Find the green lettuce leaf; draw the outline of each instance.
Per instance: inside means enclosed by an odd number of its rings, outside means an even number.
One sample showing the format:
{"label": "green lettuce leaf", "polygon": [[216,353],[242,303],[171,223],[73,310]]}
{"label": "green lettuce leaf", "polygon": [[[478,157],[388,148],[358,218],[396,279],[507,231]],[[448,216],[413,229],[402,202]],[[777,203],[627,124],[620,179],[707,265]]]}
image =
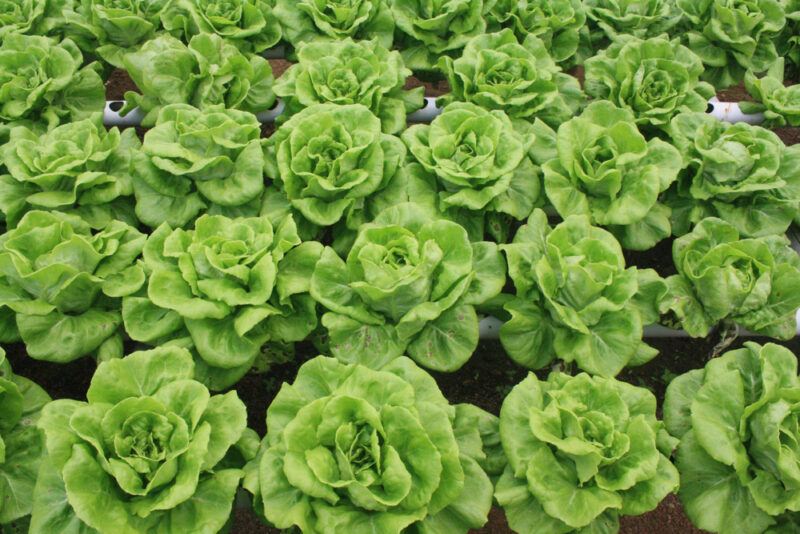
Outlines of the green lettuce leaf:
{"label": "green lettuce leaf", "polygon": [[245,406],[234,392],[212,396],[206,387],[195,379],[192,355],[179,347],[162,347],[99,364],[87,393],[87,402],[60,399],[45,406],[38,425],[44,432],[49,459],[43,464],[34,499],[31,533],[44,534],[57,527],[71,533],[167,533],[194,532],[215,534],[228,522],[236,491],[243,475],[241,468],[252,457],[242,458],[237,442],[251,437],[246,431],[247,416]]}
{"label": "green lettuce leaf", "polygon": [[[492,504],[492,483],[480,463],[486,455],[482,442],[497,442],[497,418],[474,407],[449,406],[433,378],[404,356],[377,370],[320,356],[302,365],[293,384],[285,384],[267,411],[268,430],[258,458],[251,464],[245,485],[256,497],[256,506],[274,526],[284,529],[296,527],[309,534],[326,532],[333,525],[354,534],[376,532],[391,534],[412,531],[432,533],[465,534],[471,529],[482,527]],[[458,413],[467,409],[472,421],[485,420],[484,434],[477,425],[466,426]]]}
{"label": "green lettuce leaf", "polygon": [[126,104],[120,112],[123,116],[138,107],[144,115],[141,126],[154,126],[161,108],[170,104],[187,104],[205,110],[215,106],[255,113],[269,110],[275,102],[275,95],[272,89],[274,79],[269,62],[261,56],[243,53],[233,44],[224,38],[212,33],[201,33],[191,38],[187,45],[169,35],[162,35],[148,41],[137,50],[126,54],[122,58],[123,66],[135,83],[140,92],[127,91],[125,95]]}
{"label": "green lettuce leaf", "polygon": [[378,368],[406,353],[421,366],[440,371],[455,371],[469,359],[478,344],[478,320],[474,308],[499,294],[505,282],[505,265],[496,245],[488,243],[470,243],[466,231],[458,224],[437,218],[432,213],[413,203],[405,203],[385,210],[372,222],[362,226],[345,260],[341,259],[333,249],[325,247],[311,277],[310,294],[328,311],[321,319],[328,333],[330,351],[340,360]]}
{"label": "green lettuce leaf", "polygon": [[555,127],[572,117],[584,104],[584,96],[577,80],[561,71],[551,57],[543,41],[531,33],[519,42],[511,28],[497,33],[479,35],[468,42],[460,58],[454,60],[444,55],[439,61],[440,68],[446,75],[452,92],[436,101],[439,107],[453,101],[471,102],[485,109],[503,111],[510,117],[530,120],[538,118]]}
{"label": "green lettuce leaf", "polygon": [[664,431],[663,423],[656,418],[656,398],[650,391],[609,378],[591,377],[584,373],[574,376],[551,372],[547,381],[540,381],[533,373],[512,389],[504,401],[500,413],[500,439],[509,462],[496,486],[495,498],[505,510],[511,527],[521,534],[540,532],[617,532],[621,515],[639,515],[654,509],[664,497],[678,488],[678,471],[669,459],[671,442],[658,440]]}
{"label": "green lettuce leaf", "polygon": [[512,243],[499,247],[505,252],[509,267],[509,274],[516,288],[516,295],[503,306],[512,318],[500,328],[500,340],[509,356],[519,364],[532,369],[544,368],[555,358],[574,363],[580,368],[595,375],[613,377],[626,366],[639,365],[655,356],[655,352],[642,342],[643,322],[656,319],[643,303],[648,299],[640,293],[639,279],[643,281],[641,291],[659,295],[664,292],[663,283],[654,272],[639,273],[635,267],[626,268],[621,246],[611,233],[591,225],[588,216],[572,215],[554,228],[549,227],[545,213],[538,208],[518,231]]}

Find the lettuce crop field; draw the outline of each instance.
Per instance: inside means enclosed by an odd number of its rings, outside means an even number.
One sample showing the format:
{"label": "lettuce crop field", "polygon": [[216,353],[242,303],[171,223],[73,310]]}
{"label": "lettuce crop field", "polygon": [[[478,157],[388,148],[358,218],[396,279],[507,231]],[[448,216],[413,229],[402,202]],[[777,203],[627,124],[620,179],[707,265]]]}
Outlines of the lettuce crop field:
{"label": "lettuce crop field", "polygon": [[800,0],[0,0],[0,534],[569,534],[800,534],[800,240]]}

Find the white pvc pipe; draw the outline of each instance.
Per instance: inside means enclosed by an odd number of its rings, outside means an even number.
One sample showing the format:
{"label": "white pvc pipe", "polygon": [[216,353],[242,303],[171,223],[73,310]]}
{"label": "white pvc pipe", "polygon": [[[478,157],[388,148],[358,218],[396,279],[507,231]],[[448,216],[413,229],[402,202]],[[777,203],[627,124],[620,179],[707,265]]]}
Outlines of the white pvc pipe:
{"label": "white pvc pipe", "polygon": [[738,103],[734,102],[720,102],[717,97],[713,97],[709,102],[711,108],[710,115],[720,120],[732,123],[743,122],[756,125],[760,124],[764,121],[764,117],[763,113],[750,114],[746,114],[741,111]]}
{"label": "white pvc pipe", "polygon": [[[503,323],[500,319],[492,316],[486,316],[479,321],[479,337],[482,339],[499,339],[499,335],[500,329]],[[688,338],[689,336],[685,331],[672,329],[659,325],[649,325],[644,328],[644,338]],[[755,337],[764,335],[754,333],[743,329],[737,334],[741,337]],[[800,336],[800,309],[796,313],[796,320],[798,324],[798,330],[797,335]]]}
{"label": "white pvc pipe", "polygon": [[261,123],[269,123],[274,122],[279,115],[284,111],[285,106],[284,101],[278,100],[273,108],[269,110],[257,113],[256,116]]}
{"label": "white pvc pipe", "polygon": [[[139,108],[135,108],[123,117],[119,112],[125,101],[107,101],[104,111],[104,124],[109,127],[118,126],[123,127],[136,126],[140,125],[143,115]],[[256,116],[261,123],[272,123],[283,111],[285,106],[283,102],[278,100],[273,108],[269,110],[257,113]]]}
{"label": "white pvc pipe", "polygon": [[[709,102],[713,108],[709,113],[720,120],[733,123],[738,122],[745,122],[751,124],[758,124],[764,121],[763,114],[743,114],[737,103],[725,102],[719,102],[715,97]],[[113,107],[119,109],[124,101],[107,101],[104,116],[104,123],[108,126],[138,126],[142,118],[141,112],[137,109],[133,110],[123,118]],[[441,113],[441,109],[436,106],[436,97],[425,97],[425,103],[423,108],[408,115],[408,123],[419,123],[430,122]],[[257,116],[262,123],[273,122],[278,115],[284,110],[283,102],[279,100],[273,109],[258,113]]]}
{"label": "white pvc pipe", "polygon": [[125,103],[124,101],[106,101],[103,120],[105,125],[110,127],[117,126],[123,127],[140,125],[143,115],[137,107],[124,116],[120,115],[119,111]]}
{"label": "white pvc pipe", "polygon": [[408,115],[407,121],[411,123],[415,123],[430,122],[441,113],[441,109],[436,106],[436,97],[425,97],[425,102],[422,108]]}

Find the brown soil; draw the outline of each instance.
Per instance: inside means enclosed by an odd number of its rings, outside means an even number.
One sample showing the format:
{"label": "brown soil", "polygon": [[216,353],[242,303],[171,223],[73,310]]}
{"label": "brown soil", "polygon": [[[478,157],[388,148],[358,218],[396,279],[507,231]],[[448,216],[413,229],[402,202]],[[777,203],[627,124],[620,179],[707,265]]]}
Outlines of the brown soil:
{"label": "brown soil", "polygon": [[780,128],[774,128],[773,130],[783,141],[787,146],[796,144],[800,143],[800,128],[796,127],[782,127]]}
{"label": "brown soil", "polygon": [[675,495],[670,495],[653,511],[637,517],[622,517],[621,522],[620,534],[700,534],[706,532],[694,527],[684,513],[679,500]]}
{"label": "brown soil", "polygon": [[283,59],[270,59],[268,61],[272,69],[273,75],[276,79],[280,77],[292,64],[290,61]]}
{"label": "brown soil", "polygon": [[115,69],[111,73],[106,82],[106,96],[107,100],[123,100],[125,92],[130,91],[138,92],[138,89],[135,84],[126,71],[119,69]]}
{"label": "brown soil", "polygon": [[425,86],[425,95],[431,97],[436,97],[441,96],[450,92],[449,86],[446,80],[428,81],[424,81],[412,76],[407,79],[405,86],[406,89],[410,89],[422,86]]}
{"label": "brown soil", "polygon": [[731,102],[752,101],[753,99],[746,90],[743,83],[740,83],[739,85],[720,91],[717,94],[718,99],[723,102]]}

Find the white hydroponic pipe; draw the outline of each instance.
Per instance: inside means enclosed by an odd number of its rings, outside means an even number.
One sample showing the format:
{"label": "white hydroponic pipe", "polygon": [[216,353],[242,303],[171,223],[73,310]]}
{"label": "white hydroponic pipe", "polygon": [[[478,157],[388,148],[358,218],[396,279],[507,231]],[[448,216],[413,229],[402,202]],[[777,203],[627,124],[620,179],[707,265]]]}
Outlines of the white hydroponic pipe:
{"label": "white hydroponic pipe", "polygon": [[[144,116],[139,108],[135,108],[124,116],[119,113],[124,104],[124,101],[107,101],[104,111],[104,124],[109,127],[118,126],[122,127],[135,126],[139,126]],[[271,123],[284,111],[284,103],[278,100],[272,109],[257,113],[256,116],[261,123]]]}
{"label": "white hydroponic pipe", "polygon": [[[746,122],[750,124],[758,124],[764,121],[763,114],[745,114],[741,112],[738,103],[720,102],[714,97],[709,104],[711,115],[726,122]],[[143,115],[138,109],[134,109],[124,117],[119,114],[123,101],[107,101],[104,114],[104,123],[108,126],[136,126],[140,124]],[[426,97],[424,106],[419,110],[408,115],[408,122],[412,123],[431,122],[442,110],[436,106],[436,97]],[[273,122],[278,115],[283,111],[283,103],[279,100],[273,109],[258,113],[257,116],[262,123]]]}
{"label": "white hydroponic pipe", "polygon": [[734,102],[720,102],[717,97],[713,97],[709,102],[710,109],[709,114],[718,119],[723,121],[732,123],[743,122],[750,124],[760,124],[764,121],[764,117],[763,113],[750,114],[746,114],[741,111],[738,103]]}
{"label": "white hydroponic pipe", "polygon": [[[482,339],[498,339],[500,330],[503,323],[499,318],[488,316],[480,320],[479,325],[479,337]],[[652,325],[644,327],[644,338],[688,338],[689,336],[685,331],[672,329],[659,325]],[[760,335],[744,330],[740,330],[738,335],[742,337],[753,337]],[[798,323],[798,330],[797,335],[800,336],[800,310],[797,310],[796,319]]]}
{"label": "white hydroponic pipe", "polygon": [[140,125],[143,115],[137,107],[124,116],[120,115],[119,111],[124,106],[124,101],[106,101],[104,112],[104,124],[109,127],[118,126],[123,127]]}

